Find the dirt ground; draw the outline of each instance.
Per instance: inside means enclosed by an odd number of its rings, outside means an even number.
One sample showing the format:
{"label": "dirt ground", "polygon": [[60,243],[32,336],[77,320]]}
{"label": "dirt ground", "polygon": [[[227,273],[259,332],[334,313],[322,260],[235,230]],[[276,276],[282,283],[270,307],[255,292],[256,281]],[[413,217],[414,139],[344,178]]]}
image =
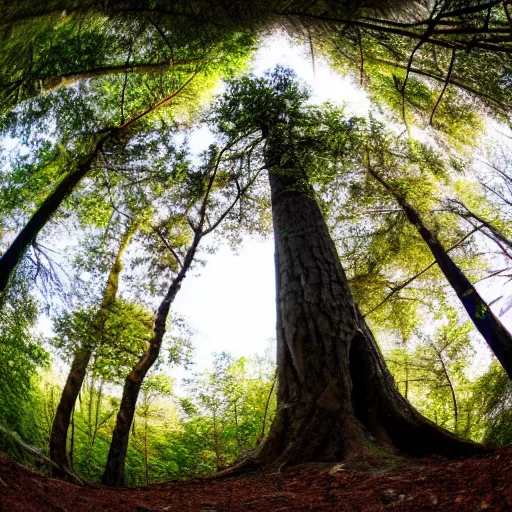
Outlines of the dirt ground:
{"label": "dirt ground", "polygon": [[49,511],[72,512],[92,511],[133,512],[227,512],[258,511],[289,512],[312,511],[376,511],[389,510],[412,511],[512,511],[512,449],[503,449],[490,455],[457,461],[448,461],[438,458],[426,458],[406,462],[394,467],[368,468],[349,468],[341,464],[307,464],[272,472],[251,473],[242,476],[157,484],[144,488],[111,489],[92,485],[80,486],[38,475],[4,457],[0,459],[0,512],[24,511],[43,512]]}

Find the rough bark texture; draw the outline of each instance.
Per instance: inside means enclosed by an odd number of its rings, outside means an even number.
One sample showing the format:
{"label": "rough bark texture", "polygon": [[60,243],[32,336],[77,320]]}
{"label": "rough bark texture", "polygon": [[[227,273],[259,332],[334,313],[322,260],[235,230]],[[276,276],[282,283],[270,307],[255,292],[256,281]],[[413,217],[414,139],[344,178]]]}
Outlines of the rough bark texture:
{"label": "rough bark texture", "polygon": [[[71,366],[61,397],[52,426],[50,441],[50,457],[57,465],[52,468],[52,474],[56,477],[65,477],[69,472],[69,463],[67,455],[67,435],[72,414],[86,374],[87,368],[95,347],[91,345],[85,345],[76,350]],[[125,235],[117,253],[115,261],[109,273],[102,301],[95,320],[95,327],[100,334],[104,327],[110,308],[115,304],[118,289],[119,275],[122,269],[122,255],[126,249],[133,234],[133,229],[130,227]]]}
{"label": "rough bark texture", "polygon": [[152,338],[146,351],[126,378],[121,403],[117,416],[104,473],[102,479],[103,484],[113,486],[125,486],[125,462],[128,446],[130,431],[140,390],[144,379],[158,357],[166,329],[166,321],[172,304],[192,263],[198,246],[202,236],[202,232],[198,230],[184,260],[180,271],[172,282],[165,297],[161,303],[155,315]]}
{"label": "rough bark texture", "polygon": [[259,448],[253,459],[258,465],[326,460],[342,460],[359,455],[383,445],[416,455],[435,453],[456,456],[474,452],[476,445],[464,442],[425,419],[399,394],[372,335],[354,302],[345,273],[321,212],[306,176],[289,164],[285,168],[270,163],[270,180],[274,229],[277,291],[277,347],[278,381],[277,396],[278,410],[268,438]]}
{"label": "rough bark texture", "polygon": [[5,289],[11,276],[23,257],[27,249],[63,202],[70,194],[90,169],[92,164],[101,148],[104,139],[101,139],[97,144],[94,150],[78,165],[76,169],[65,177],[39,207],[0,259],[0,293]]}
{"label": "rough bark texture", "polygon": [[450,257],[436,236],[423,222],[419,215],[403,196],[397,194],[389,184],[373,169],[369,169],[370,174],[387,189],[401,207],[410,223],[413,224],[433,255],[439,267],[454,290],[475,326],[487,343],[508,375],[512,380],[512,337],[488,306],[466,276]]}

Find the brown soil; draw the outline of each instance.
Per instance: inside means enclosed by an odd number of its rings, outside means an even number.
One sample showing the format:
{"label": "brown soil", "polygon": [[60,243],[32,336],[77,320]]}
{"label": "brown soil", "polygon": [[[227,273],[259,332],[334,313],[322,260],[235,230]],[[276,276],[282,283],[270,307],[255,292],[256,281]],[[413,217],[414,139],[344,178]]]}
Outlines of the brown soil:
{"label": "brown soil", "polygon": [[491,455],[456,461],[448,461],[436,458],[426,458],[377,469],[361,466],[349,468],[340,464],[307,464],[274,472],[253,473],[241,476],[151,485],[145,488],[111,489],[90,485],[80,486],[41,476],[5,458],[0,458],[0,511],[69,512],[93,511],[140,512],[225,512],[260,511],[289,512],[312,511],[380,511],[385,510],[420,511],[512,511],[512,448],[497,451]]}

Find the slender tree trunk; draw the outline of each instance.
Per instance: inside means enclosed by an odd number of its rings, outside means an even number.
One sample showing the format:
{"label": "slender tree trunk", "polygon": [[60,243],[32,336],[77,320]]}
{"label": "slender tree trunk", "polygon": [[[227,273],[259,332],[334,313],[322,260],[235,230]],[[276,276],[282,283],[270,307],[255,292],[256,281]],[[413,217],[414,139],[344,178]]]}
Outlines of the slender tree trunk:
{"label": "slender tree trunk", "polygon": [[197,64],[205,60],[197,57],[190,59],[184,59],[172,61],[167,60],[163,62],[135,65],[121,65],[93,68],[69,74],[54,76],[43,79],[43,89],[48,90],[52,90],[61,87],[66,87],[72,85],[81,80],[85,80],[118,74],[131,73],[152,73],[165,71],[172,67],[176,66],[192,64]]}
{"label": "slender tree trunk", "polygon": [[[89,397],[87,411],[88,415],[87,426],[89,439],[92,439],[93,434],[92,415],[93,404],[94,390],[94,382],[93,375],[90,375],[89,390]],[[93,368],[94,366],[94,360],[93,362]]]}
{"label": "slender tree trunk", "polygon": [[104,473],[102,479],[103,484],[113,486],[125,486],[125,463],[129,440],[130,428],[133,421],[137,401],[142,384],[147,374],[159,356],[161,346],[166,329],[166,321],[172,304],[193,261],[198,246],[203,234],[201,230],[196,230],[192,244],[188,251],[178,274],[171,284],[155,315],[152,338],[145,353],[128,375],[125,381],[121,403],[117,416]]}
{"label": "slender tree trunk", "polygon": [[73,409],[71,420],[71,436],[70,440],[69,461],[71,470],[74,471],[74,455],[75,433],[75,406]]}
{"label": "slender tree trunk", "polygon": [[278,368],[277,413],[269,435],[256,451],[250,462],[260,465],[347,459],[372,450],[373,445],[386,446],[417,455],[436,453],[455,456],[470,453],[477,449],[475,444],[463,442],[420,415],[398,391],[372,335],[354,302],[347,279],[324,219],[306,175],[291,161],[283,162],[279,155],[267,156],[271,193],[275,244],[277,307],[277,364]]}
{"label": "slender tree trunk", "polygon": [[103,386],[104,382],[102,378],[99,385],[98,394],[95,410],[95,422],[94,426],[93,435],[91,439],[91,444],[90,449],[91,453],[92,453],[99,428],[99,415],[101,410],[102,394]]}
{"label": "slender tree trunk", "polygon": [[[85,344],[76,351],[70,369],[53,422],[50,440],[50,459],[56,463],[52,471],[54,477],[63,477],[67,474],[67,470],[69,465],[66,453],[67,435],[70,421],[70,417],[81,389],[86,373],[88,365],[95,347]],[[100,334],[106,322],[108,313],[115,302],[117,296],[119,275],[122,269],[122,255],[128,245],[133,234],[133,226],[130,226],[127,231],[120,246],[114,263],[109,274],[104,292],[104,296],[96,317],[96,328]]]}
{"label": "slender tree trunk", "polygon": [[221,462],[220,445],[217,426],[217,419],[216,412],[214,409],[213,416],[213,427],[214,441],[214,445],[216,457],[216,461],[217,471],[221,470],[222,467]]}
{"label": "slender tree trunk", "polygon": [[440,269],[456,293],[474,324],[485,340],[510,378],[512,379],[512,338],[510,334],[486,304],[476,289],[447,253],[435,234],[426,227],[419,215],[403,196],[397,193],[393,189],[371,166],[368,171],[394,198],[401,207],[410,223],[414,225],[433,255]]}
{"label": "slender tree trunk", "polygon": [[454,430],[457,434],[458,428],[458,405],[456,396],[452,381],[447,370],[444,360],[442,356],[441,352],[434,348],[441,364],[442,368],[444,374],[451,392],[453,408],[454,410],[454,418],[455,426]]}
{"label": "slender tree trunk", "polygon": [[405,371],[406,372],[405,379],[405,391],[404,395],[406,399],[408,399],[409,383],[409,372],[408,361],[406,358],[406,362]]}
{"label": "slender tree trunk", "polygon": [[272,384],[269,392],[267,398],[265,405],[261,431],[259,439],[260,442],[264,439],[265,435],[266,425],[267,421],[268,411],[272,394],[273,394],[277,378],[277,369],[276,372],[272,381]]}
{"label": "slender tree trunk", "polygon": [[239,451],[239,455],[241,455],[242,451],[242,444],[240,438],[240,437],[238,418],[237,404],[235,400],[234,406],[234,410],[235,428],[235,434],[237,445]]}
{"label": "slender tree trunk", "polygon": [[148,426],[147,409],[146,412],[145,419],[144,440],[144,452],[145,474],[145,486],[149,485],[149,479],[148,458]]}
{"label": "slender tree trunk", "polygon": [[63,202],[71,193],[82,179],[89,171],[100,150],[104,143],[105,138],[101,137],[92,152],[78,165],[76,169],[65,177],[39,207],[0,259],[0,293],[5,289],[11,276],[20,262],[28,248],[33,242],[41,230],[54,214]]}

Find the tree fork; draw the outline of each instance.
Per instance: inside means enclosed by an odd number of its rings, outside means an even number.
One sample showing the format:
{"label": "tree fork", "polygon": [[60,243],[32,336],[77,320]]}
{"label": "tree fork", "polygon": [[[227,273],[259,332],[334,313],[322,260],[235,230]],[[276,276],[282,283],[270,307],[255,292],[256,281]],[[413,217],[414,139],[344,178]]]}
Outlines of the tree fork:
{"label": "tree fork", "polygon": [[201,230],[196,230],[192,244],[188,250],[181,269],[171,284],[155,315],[152,338],[149,343],[147,350],[127,376],[124,385],[122,398],[110,446],[106,465],[102,480],[103,484],[116,487],[125,485],[125,462],[128,446],[130,430],[135,413],[136,405],[142,384],[147,374],[158,358],[166,329],[166,321],[172,304],[193,261],[203,233]]}

